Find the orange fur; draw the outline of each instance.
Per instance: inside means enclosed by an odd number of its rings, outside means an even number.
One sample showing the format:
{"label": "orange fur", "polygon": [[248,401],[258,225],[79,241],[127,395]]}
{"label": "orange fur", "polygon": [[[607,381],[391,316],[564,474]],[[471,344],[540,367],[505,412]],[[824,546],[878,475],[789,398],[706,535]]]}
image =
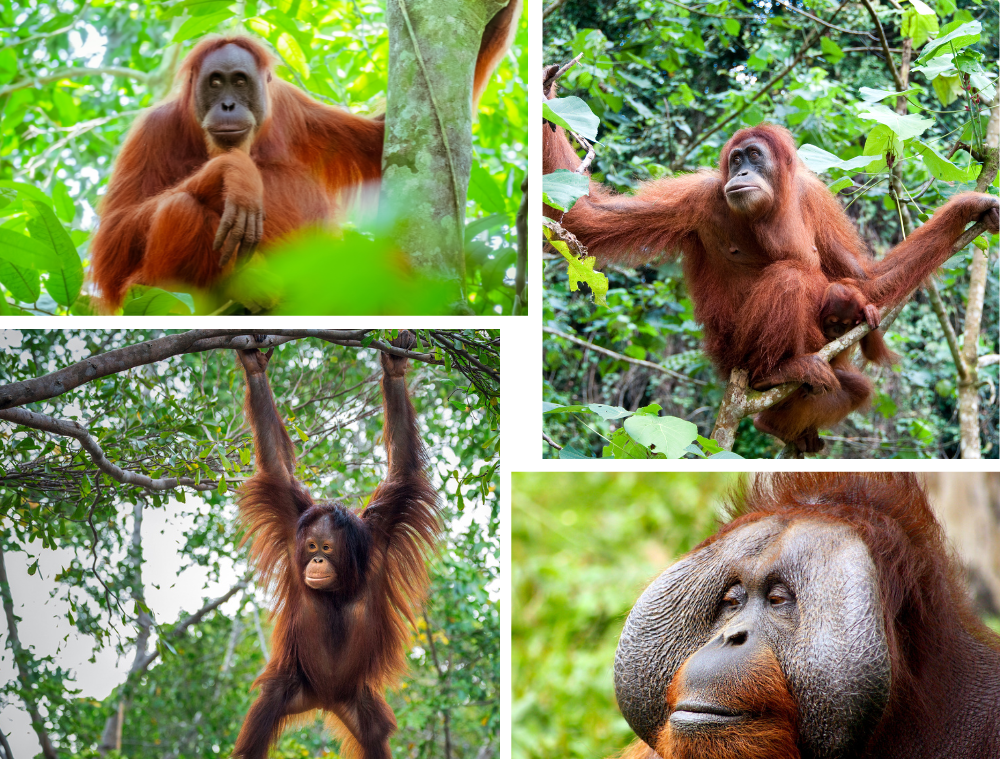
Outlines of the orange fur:
{"label": "orange fur", "polygon": [[[704,325],[704,348],[724,378],[736,367],[749,369],[751,387],[762,390],[784,382],[800,382],[808,386],[758,417],[758,428],[812,453],[823,448],[816,427],[835,424],[867,401],[872,384],[843,357],[831,365],[805,358],[827,344],[818,317],[826,287],[833,280],[851,279],[867,301],[881,307],[898,302],[951,255],[951,249],[967,223],[981,217],[996,226],[996,198],[969,192],[954,197],[925,224],[879,262],[873,261],[843,209],[819,179],[799,161],[791,134],[782,127],[765,124],[735,133],[720,152],[720,168],[644,183],[631,195],[615,195],[591,180],[589,196],[584,196],[565,214],[547,207],[544,213],[560,221],[603,263],[613,262],[634,266],[681,253],[686,283],[694,304],[695,317]],[[743,215],[730,209],[723,189],[728,179],[728,157],[733,147],[751,138],[765,142],[773,155],[773,203],[757,215]],[[543,124],[543,173],[578,168],[580,161],[562,131]],[[893,357],[877,335],[868,337],[862,347],[867,357],[887,364]]]}

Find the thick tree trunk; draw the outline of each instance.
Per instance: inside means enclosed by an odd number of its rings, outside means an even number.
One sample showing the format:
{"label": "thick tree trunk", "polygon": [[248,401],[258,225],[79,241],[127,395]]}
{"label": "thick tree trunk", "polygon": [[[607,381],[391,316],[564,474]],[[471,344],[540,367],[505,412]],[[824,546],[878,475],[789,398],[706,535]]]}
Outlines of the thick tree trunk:
{"label": "thick tree trunk", "polygon": [[392,215],[394,240],[418,269],[432,272],[455,282],[455,299],[465,299],[464,218],[472,155],[472,81],[481,40],[488,21],[507,3],[500,0],[386,0],[390,47],[385,140],[380,210]]}

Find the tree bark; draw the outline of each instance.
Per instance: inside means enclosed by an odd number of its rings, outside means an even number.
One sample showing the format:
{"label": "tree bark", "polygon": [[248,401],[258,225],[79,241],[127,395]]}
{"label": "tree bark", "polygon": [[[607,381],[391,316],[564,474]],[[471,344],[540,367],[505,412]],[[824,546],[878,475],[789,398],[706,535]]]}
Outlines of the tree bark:
{"label": "tree bark", "polygon": [[472,81],[481,39],[488,21],[508,3],[498,0],[386,0],[390,50],[385,137],[380,208],[391,216],[394,241],[417,268],[433,272],[453,282],[460,310],[467,311],[465,279],[464,234],[465,209],[472,157]]}

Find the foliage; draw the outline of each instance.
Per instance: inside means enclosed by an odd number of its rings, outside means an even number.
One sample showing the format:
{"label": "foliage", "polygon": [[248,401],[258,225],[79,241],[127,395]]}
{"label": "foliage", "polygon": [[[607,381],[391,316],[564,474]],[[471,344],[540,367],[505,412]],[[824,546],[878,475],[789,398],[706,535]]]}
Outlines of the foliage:
{"label": "foliage", "polygon": [[[199,37],[209,33],[244,32],[265,38],[281,59],[277,73],[320,100],[372,115],[384,110],[389,36],[380,4],[341,0],[319,3],[309,0],[251,1],[235,3],[177,0],[167,3],[120,4],[101,0],[61,0],[52,4],[28,0],[0,0],[0,138],[0,314],[83,314],[92,312],[87,275],[89,240],[97,222],[95,212],[125,133],[138,113],[167,95],[178,62]],[[514,227],[526,165],[526,66],[527,20],[524,16],[510,51],[482,98],[473,132],[474,159],[467,206],[466,261],[470,307],[477,313],[511,313],[513,303]],[[356,262],[388,244],[363,215],[353,221],[366,227],[363,235],[327,239],[306,247],[292,242],[282,259],[286,277],[279,291],[253,297],[223,286],[214,294],[138,290],[125,306],[126,314],[180,314],[271,310],[282,292],[301,288],[316,299],[284,308],[285,312],[357,313],[385,304],[357,299],[372,283],[402,277],[398,261],[373,260],[371,269],[359,272]],[[450,304],[443,297],[406,300],[390,313],[441,312]],[[318,253],[337,266],[314,264]]]}
{"label": "foliage", "polygon": [[584,759],[612,756],[634,737],[615,705],[612,677],[613,656],[626,615],[646,584],[672,560],[694,546],[714,530],[721,498],[736,479],[732,474],[626,473],[513,473],[512,478],[512,585],[513,601],[512,646],[512,743],[514,759],[531,759],[555,756]]}
{"label": "foliage", "polygon": [[[247,571],[235,517],[234,491],[251,470],[252,444],[242,413],[242,376],[229,350],[182,355],[100,379],[31,407],[36,412],[78,421],[90,431],[113,464],[154,477],[185,476],[211,490],[185,488],[156,492],[111,480],[74,442],[0,422],[0,520],[4,552],[24,552],[31,564],[45,551],[68,549],[73,555],[55,581],[54,597],[65,606],[68,621],[99,650],[110,646],[131,662],[135,654],[137,614],[146,608],[142,567],[156,561],[156,542],[143,541],[136,562],[128,560],[136,512],[166,509],[170,522],[184,526],[184,543],[177,547],[187,567],[204,567],[210,582]],[[404,686],[389,696],[399,721],[394,756],[442,757],[446,714],[453,757],[471,757],[498,740],[499,626],[497,605],[499,409],[496,392],[449,351],[459,346],[489,369],[499,370],[494,332],[464,330],[444,333],[421,331],[418,349],[436,352],[442,365],[416,363],[409,380],[421,429],[428,446],[432,480],[444,497],[445,538],[431,565],[432,587],[423,624],[416,631]],[[149,756],[153,745],[177,758],[228,755],[251,698],[250,684],[264,664],[257,624],[268,632],[265,593],[254,586],[177,637],[170,634],[175,623],[152,614],[158,659],[144,675],[119,687],[103,702],[79,697],[71,675],[26,648],[47,728],[60,752],[88,757],[96,749],[105,722],[123,698],[132,700],[124,721],[123,756]],[[277,403],[299,452],[298,476],[314,494],[362,506],[385,472],[377,350],[332,345],[309,337],[278,346],[268,370]],[[0,383],[39,377],[89,356],[163,334],[149,331],[7,331],[0,359]],[[335,744],[318,722],[287,733],[277,756],[337,755]],[[22,689],[13,681],[4,690],[9,700],[21,702]],[[371,332],[365,341],[392,337],[387,330]],[[188,614],[202,605],[192,597]]]}
{"label": "foliage", "polygon": [[[583,100],[601,121],[592,176],[621,191],[680,170],[712,166],[723,143],[738,128],[768,121],[789,127],[805,161],[845,198],[848,213],[877,255],[901,240],[899,205],[904,201],[924,220],[956,192],[972,188],[986,154],[982,139],[988,113],[984,104],[996,91],[997,9],[974,0],[939,3],[934,12],[921,2],[898,12],[884,4],[874,3],[898,62],[902,45],[913,44],[913,73],[906,95],[909,113],[894,113],[896,90],[870,17],[862,4],[847,4],[835,15],[836,3],[761,5],[730,0],[697,7],[663,0],[565,5],[546,19],[544,63],[563,63],[582,53],[581,62],[560,79],[561,95]],[[608,267],[607,305],[595,307],[570,294],[577,282],[563,270],[564,256],[556,256],[546,265],[544,323],[563,333],[688,374],[688,383],[588,351],[550,334],[545,335],[545,400],[560,404],[605,403],[633,410],[656,402],[669,414],[697,423],[701,435],[709,435],[727,378],[718,378],[698,350],[700,332],[676,262],[637,270]],[[837,437],[827,437],[829,455],[856,457],[958,457],[957,394],[951,355],[926,296],[919,292],[887,334],[890,347],[904,357],[896,370],[869,370],[877,382],[872,412],[852,414]],[[971,246],[947,262],[939,274],[940,288],[953,323],[964,322]],[[996,236],[992,240],[979,355],[998,352]],[[982,370],[983,456],[1000,456],[995,407],[996,366]],[[774,455],[781,445],[743,420],[734,450],[744,456]],[[549,423],[546,428],[551,438],[596,456],[604,444],[596,433]],[[795,10],[803,10],[846,31],[819,25]],[[890,180],[894,168],[901,174],[902,200]]]}

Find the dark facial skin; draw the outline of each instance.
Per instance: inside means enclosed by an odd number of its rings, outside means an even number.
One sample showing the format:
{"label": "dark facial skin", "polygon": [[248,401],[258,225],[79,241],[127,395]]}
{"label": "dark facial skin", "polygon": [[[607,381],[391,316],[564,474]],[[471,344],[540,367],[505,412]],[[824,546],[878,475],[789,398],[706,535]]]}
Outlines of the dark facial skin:
{"label": "dark facial skin", "polygon": [[755,215],[766,211],[772,205],[774,194],[772,187],[774,162],[770,150],[763,141],[750,140],[735,146],[728,158],[729,179],[724,189],[728,205],[734,211],[741,214]]}
{"label": "dark facial skin", "polygon": [[342,544],[336,530],[332,528],[328,518],[322,518],[311,525],[304,535],[304,554],[308,559],[304,572],[304,581],[307,586],[315,590],[332,590],[336,587],[337,577],[337,567]]}
{"label": "dark facial skin", "polygon": [[198,117],[209,139],[217,147],[223,150],[230,150],[252,140],[255,131],[263,121],[266,113],[265,84],[258,70],[256,61],[249,51],[231,43],[211,53],[204,60],[195,83],[195,103]]}

